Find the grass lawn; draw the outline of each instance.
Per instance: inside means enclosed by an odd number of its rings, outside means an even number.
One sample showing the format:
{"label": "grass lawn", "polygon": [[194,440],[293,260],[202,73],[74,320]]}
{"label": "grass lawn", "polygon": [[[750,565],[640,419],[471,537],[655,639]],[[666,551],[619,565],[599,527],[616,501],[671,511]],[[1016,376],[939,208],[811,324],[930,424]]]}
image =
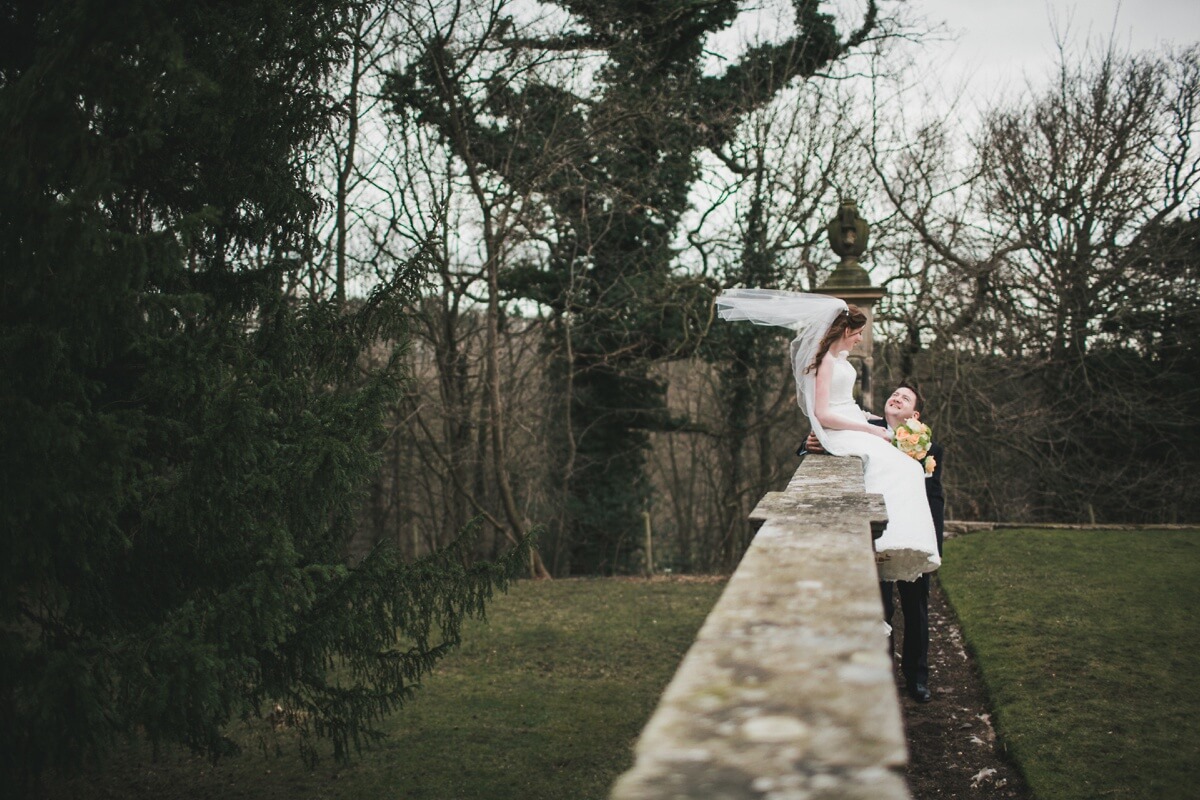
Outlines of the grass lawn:
{"label": "grass lawn", "polygon": [[[343,767],[327,757],[312,771],[306,770],[295,753],[294,732],[272,733],[265,724],[233,734],[247,746],[242,755],[213,765],[184,751],[168,750],[155,759],[144,746],[125,750],[103,771],[48,785],[49,795],[58,798],[242,798],[264,800],[291,798],[387,798],[391,800],[534,800],[538,798],[604,798],[615,778],[632,764],[631,746],[725,583],[713,580],[666,580],[576,579],[519,583],[489,606],[489,622],[466,625],[463,646],[440,664],[415,700],[388,721],[389,738]],[[254,743],[260,739],[283,747],[283,755],[265,758]]]}
{"label": "grass lawn", "polygon": [[939,579],[960,620],[966,639],[977,657],[993,703],[998,730],[1039,798],[1195,798],[1200,786],[1200,568],[1200,531],[1091,531],[1004,530],[978,533],[948,541]]}

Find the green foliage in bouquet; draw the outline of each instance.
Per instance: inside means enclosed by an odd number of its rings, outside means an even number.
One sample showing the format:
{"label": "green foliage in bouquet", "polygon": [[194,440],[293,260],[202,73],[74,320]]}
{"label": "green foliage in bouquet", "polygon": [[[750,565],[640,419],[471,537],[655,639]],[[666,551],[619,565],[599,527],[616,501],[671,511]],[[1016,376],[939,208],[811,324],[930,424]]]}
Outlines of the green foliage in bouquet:
{"label": "green foliage in bouquet", "polygon": [[[339,0],[95,4],[65,0],[6,10],[0,47],[0,320],[0,409],[4,422],[0,608],[0,781],[25,780],[47,767],[75,767],[124,735],[181,743],[215,756],[231,748],[222,727],[280,702],[343,756],[411,692],[416,682],[458,639],[463,616],[477,615],[523,554],[519,549],[501,564],[466,567],[459,547],[407,565],[384,546],[353,567],[343,557],[361,488],[375,470],[383,415],[403,383],[397,366],[406,302],[422,272],[419,255],[355,311],[292,294],[317,204],[305,181],[305,152],[333,113],[320,88],[343,51],[341,29],[354,4]],[[375,372],[360,367],[362,350],[389,341],[394,356]]]}

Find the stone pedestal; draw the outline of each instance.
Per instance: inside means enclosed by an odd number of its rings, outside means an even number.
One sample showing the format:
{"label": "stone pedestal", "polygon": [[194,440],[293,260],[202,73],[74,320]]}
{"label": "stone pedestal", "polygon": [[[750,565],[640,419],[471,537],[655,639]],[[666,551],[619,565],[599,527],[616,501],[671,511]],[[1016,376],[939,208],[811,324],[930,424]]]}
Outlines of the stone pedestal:
{"label": "stone pedestal", "polygon": [[863,339],[850,355],[858,373],[860,394],[856,398],[865,410],[874,411],[876,407],[874,387],[873,336],[874,304],[885,294],[882,289],[871,287],[855,289],[834,289],[824,286],[814,291],[818,293],[832,295],[858,307],[867,317]]}
{"label": "stone pedestal", "polygon": [[859,375],[859,395],[856,399],[865,410],[874,411],[875,403],[873,380],[874,371],[873,356],[873,310],[875,303],[885,294],[881,288],[872,286],[869,274],[859,263],[859,258],[866,250],[869,239],[870,226],[859,214],[855,200],[843,199],[837,213],[827,226],[827,233],[832,250],[841,257],[840,264],[816,292],[835,296],[857,306],[867,317],[863,340],[850,355]]}

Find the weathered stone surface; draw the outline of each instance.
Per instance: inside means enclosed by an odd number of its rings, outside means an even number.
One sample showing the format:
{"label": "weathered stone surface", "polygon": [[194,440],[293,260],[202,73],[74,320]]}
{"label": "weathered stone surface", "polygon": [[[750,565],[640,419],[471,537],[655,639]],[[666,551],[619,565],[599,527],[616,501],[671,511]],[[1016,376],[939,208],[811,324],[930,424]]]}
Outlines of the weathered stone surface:
{"label": "weathered stone surface", "polygon": [[[840,508],[853,508],[855,513],[864,513],[869,517],[872,532],[879,535],[886,524],[886,509],[881,496],[865,494],[861,459],[855,458],[842,458],[827,456],[808,456],[793,476],[785,492],[772,492],[765,495],[751,512],[750,521],[760,523],[773,516],[786,516],[802,512],[810,514],[827,510],[836,511]],[[827,504],[836,504],[830,509]]]}
{"label": "weathered stone surface", "polygon": [[900,768],[907,758],[899,706],[887,653],[870,529],[882,506],[880,498],[863,494],[861,464],[857,459],[807,458],[785,492],[768,494],[753,512],[764,523],[685,658],[638,742],[635,766],[620,779],[611,793],[614,800],[665,798],[769,798],[779,800],[806,798],[909,798]]}

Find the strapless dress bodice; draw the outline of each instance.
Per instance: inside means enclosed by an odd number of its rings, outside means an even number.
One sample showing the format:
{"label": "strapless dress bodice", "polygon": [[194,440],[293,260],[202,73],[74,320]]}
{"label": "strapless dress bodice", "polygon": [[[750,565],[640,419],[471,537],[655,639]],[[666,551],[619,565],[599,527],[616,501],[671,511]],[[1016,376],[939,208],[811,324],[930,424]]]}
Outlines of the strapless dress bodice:
{"label": "strapless dress bodice", "polygon": [[848,416],[853,412],[853,417],[862,417],[862,412],[853,399],[853,388],[857,378],[857,373],[853,366],[848,360],[846,351],[841,351],[835,358],[830,387],[830,408],[836,413]]}

